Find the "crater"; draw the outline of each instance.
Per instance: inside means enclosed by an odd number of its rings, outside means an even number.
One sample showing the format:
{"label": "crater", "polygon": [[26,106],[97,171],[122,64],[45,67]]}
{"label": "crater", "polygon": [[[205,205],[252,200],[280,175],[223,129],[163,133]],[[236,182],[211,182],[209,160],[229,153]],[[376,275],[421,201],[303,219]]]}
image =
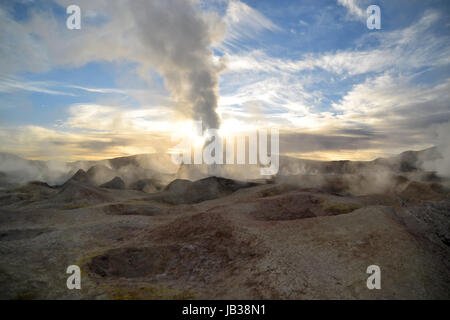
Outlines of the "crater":
{"label": "crater", "polygon": [[135,215],[154,216],[163,215],[168,213],[166,208],[156,207],[158,206],[144,205],[139,205],[123,204],[112,204],[104,206],[103,209],[104,212],[109,215]]}
{"label": "crater", "polygon": [[180,248],[176,245],[172,246],[167,246],[131,248],[122,248],[109,250],[103,254],[93,257],[88,264],[88,269],[93,273],[102,277],[113,277],[130,278],[147,277],[162,274],[172,267],[180,252]]}
{"label": "crater", "polygon": [[53,231],[53,229],[43,228],[39,228],[41,229],[16,229],[10,230],[0,231],[0,241],[8,241],[21,240],[34,238],[45,233],[47,233]]}
{"label": "crater", "polygon": [[178,219],[167,225],[158,228],[149,234],[145,240],[156,245],[144,247],[128,247],[111,249],[91,258],[86,265],[89,273],[92,277],[105,279],[132,278],[144,278],[148,281],[180,280],[184,282],[201,283],[207,284],[217,278],[224,279],[230,272],[234,272],[239,268],[244,268],[261,253],[256,248],[254,236],[242,234],[238,237],[233,227],[218,215],[204,213],[191,217]]}
{"label": "crater", "polygon": [[293,192],[287,194],[259,199],[253,202],[252,203],[253,207],[249,214],[254,220],[271,221],[276,221],[293,220],[317,217],[322,216],[329,216],[349,213],[359,208],[357,206],[351,203],[340,203],[328,204],[328,202],[325,198],[317,197],[309,193],[301,193]]}

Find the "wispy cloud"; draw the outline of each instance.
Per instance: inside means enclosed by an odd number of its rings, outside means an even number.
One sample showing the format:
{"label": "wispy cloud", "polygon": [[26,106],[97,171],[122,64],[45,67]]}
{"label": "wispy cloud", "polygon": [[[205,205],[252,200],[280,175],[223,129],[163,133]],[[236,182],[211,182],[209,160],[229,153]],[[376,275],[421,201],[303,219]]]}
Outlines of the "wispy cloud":
{"label": "wispy cloud", "polygon": [[234,0],[229,2],[224,18],[227,28],[226,36],[219,48],[226,51],[233,49],[239,48],[245,46],[245,41],[258,38],[262,32],[268,31],[273,32],[278,32],[283,29],[266,17],[261,13],[242,2],[237,0]]}
{"label": "wispy cloud", "polygon": [[109,88],[90,88],[81,86],[73,85],[67,85],[67,87],[75,89],[77,89],[93,93],[112,94],[127,94],[130,92],[129,91],[121,89]]}
{"label": "wispy cloud", "polygon": [[102,131],[106,133],[110,132],[129,134],[156,132],[163,132],[170,136],[170,131],[174,129],[175,124],[171,124],[167,119],[173,111],[169,108],[165,107],[137,108],[132,109],[123,107],[94,104],[75,104],[69,107],[69,117],[65,124],[66,127],[70,128],[85,129],[95,131]]}
{"label": "wispy cloud", "polygon": [[0,127],[0,141],[2,141],[2,151],[10,152],[31,159],[41,159],[46,160],[50,159],[73,160],[95,160],[144,153],[167,152],[166,148],[170,145],[170,137],[156,133],[150,134],[140,134],[108,133],[92,131],[72,132],[51,129],[40,126],[32,125],[27,126],[5,127]]}
{"label": "wispy cloud", "polygon": [[[443,78],[441,82],[420,84],[424,71],[435,72],[449,64],[450,49],[447,36],[430,32],[431,28],[441,21],[442,17],[437,11],[426,11],[420,19],[407,27],[397,30],[364,36],[358,40],[356,48],[304,55],[296,59],[269,56],[263,49],[227,54],[228,68],[223,77],[223,93],[220,101],[221,109],[225,117],[245,119],[250,122],[281,127],[291,131],[302,145],[301,134],[310,133],[309,141],[315,141],[311,136],[316,136],[323,142],[332,135],[348,137],[356,132],[370,132],[370,134],[346,139],[350,144],[358,140],[357,148],[366,148],[372,152],[358,153],[365,156],[373,155],[376,150],[396,152],[409,148],[430,146],[430,129],[434,124],[449,121],[450,113],[448,106],[450,88],[448,79]],[[248,117],[252,104],[266,107],[258,116]],[[309,152],[301,147],[295,148],[291,150]],[[344,89],[341,83],[350,84],[350,89]],[[310,152],[317,152],[309,143]],[[327,98],[331,94],[342,98]],[[345,143],[340,143],[340,148],[345,150]]]}
{"label": "wispy cloud", "polygon": [[349,16],[350,16],[359,20],[364,20],[366,17],[364,10],[359,7],[358,5],[358,1],[356,0],[337,0],[338,4],[339,4],[347,8]]}
{"label": "wispy cloud", "polygon": [[[314,2],[282,8],[271,3],[264,3],[257,7],[237,0],[221,2],[220,15],[213,12],[198,12],[191,2],[174,1],[179,11],[166,13],[176,15],[188,8],[193,20],[192,30],[183,24],[161,30],[162,16],[155,14],[153,8],[166,12],[159,1],[143,1],[95,2],[81,1],[84,12],[102,12],[105,18],[101,24],[84,24],[81,32],[69,32],[54,13],[43,10],[30,10],[29,19],[18,21],[0,6],[0,42],[7,44],[1,47],[0,71],[5,75],[0,81],[0,92],[16,104],[22,104],[23,99],[14,99],[25,92],[37,92],[51,96],[76,96],[77,100],[65,98],[65,118],[59,120],[60,126],[51,129],[36,125],[0,129],[1,149],[19,150],[21,145],[33,156],[39,153],[37,145],[78,157],[95,157],[100,149],[103,157],[166,149],[171,131],[177,130],[178,120],[193,116],[195,110],[185,103],[194,89],[201,91],[205,80],[209,89],[207,96],[213,98],[219,85],[221,93],[218,110],[224,128],[276,126],[285,130],[282,134],[284,153],[322,157],[326,151],[337,157],[367,158],[394,151],[399,151],[432,143],[430,127],[449,121],[450,81],[445,73],[450,65],[450,50],[448,32],[436,31],[436,25],[446,26],[444,13],[437,10],[423,10],[415,21],[378,32],[348,32],[337,46],[310,46],[299,40],[302,32],[313,34],[316,41],[333,42],[334,30],[356,24],[348,19],[364,20],[367,0],[337,0],[323,10]],[[16,76],[25,72],[43,72],[53,69],[65,68],[85,72],[79,67],[100,62],[112,66],[122,60],[132,64],[131,77],[122,73],[106,85],[93,86],[94,81],[68,82],[32,81]],[[155,6],[149,11],[155,19],[148,19],[147,11],[141,9],[143,4]],[[217,83],[215,75],[222,71],[226,61],[226,66]],[[71,3],[67,0],[57,0],[61,6]],[[207,101],[203,106],[214,105],[215,99]],[[44,73],[32,79],[47,79]],[[300,14],[290,16],[291,10],[297,10]],[[182,93],[169,96],[168,90]],[[149,35],[147,30],[159,30]],[[297,34],[288,33],[293,28]],[[192,80],[199,80],[194,87]],[[195,53],[187,58],[186,53]]]}
{"label": "wispy cloud", "polygon": [[119,94],[123,95],[138,94],[145,90],[129,90],[114,88],[93,88],[75,85],[66,84],[53,81],[26,81],[18,78],[4,77],[0,79],[0,92],[7,93],[11,93],[17,91],[27,91],[52,95],[77,96],[73,92],[69,92],[70,88],[92,93],[107,94]]}
{"label": "wispy cloud", "polygon": [[390,68],[394,67],[399,70],[408,71],[425,67],[435,67],[445,65],[450,62],[450,46],[446,45],[448,41],[448,36],[439,36],[429,33],[428,29],[442,18],[440,14],[435,11],[427,11],[420,20],[409,27],[399,30],[388,32],[378,35],[373,35],[361,39],[359,45],[366,46],[366,42],[376,40],[379,44],[369,49],[351,49],[315,54],[308,54],[296,60],[269,56],[261,49],[234,54],[226,54],[227,60],[228,72],[288,72],[292,73],[305,70],[320,69],[342,75],[355,75],[373,72],[383,72]]}
{"label": "wispy cloud", "polygon": [[32,92],[41,93],[52,95],[58,95],[75,96],[73,93],[49,89],[50,87],[54,87],[55,84],[50,82],[38,82],[22,81],[10,78],[2,78],[0,81],[0,92],[8,93],[20,90]]}

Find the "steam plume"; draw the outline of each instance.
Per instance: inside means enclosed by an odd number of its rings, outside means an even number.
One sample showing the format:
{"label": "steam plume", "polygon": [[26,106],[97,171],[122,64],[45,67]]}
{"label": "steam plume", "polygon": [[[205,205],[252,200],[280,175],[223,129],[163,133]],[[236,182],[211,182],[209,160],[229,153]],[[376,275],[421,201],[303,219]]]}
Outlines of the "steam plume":
{"label": "steam plume", "polygon": [[163,77],[166,86],[170,91],[176,103],[178,110],[195,120],[202,120],[206,128],[218,128],[220,120],[216,111],[217,106],[218,74],[224,67],[219,63],[215,63],[213,53],[209,47],[223,36],[225,27],[218,16],[205,14],[199,11],[192,2],[176,0],[162,1],[132,1],[130,9],[133,16],[140,41],[144,47],[144,54],[147,55],[152,65]]}

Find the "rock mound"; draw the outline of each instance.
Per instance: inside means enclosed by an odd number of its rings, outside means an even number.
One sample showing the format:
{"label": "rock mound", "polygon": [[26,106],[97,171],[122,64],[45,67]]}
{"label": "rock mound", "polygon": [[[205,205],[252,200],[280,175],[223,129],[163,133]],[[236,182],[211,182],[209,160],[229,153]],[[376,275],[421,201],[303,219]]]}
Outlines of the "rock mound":
{"label": "rock mound", "polygon": [[116,177],[106,183],[100,185],[100,187],[105,188],[121,190],[124,190],[125,188],[125,184],[123,180],[119,177]]}
{"label": "rock mound", "polygon": [[99,203],[113,201],[113,197],[105,191],[93,186],[87,184],[79,183],[74,181],[70,181],[63,186],[63,187],[55,197],[50,200],[55,203],[75,204],[86,203],[92,204],[93,203]]}
{"label": "rock mound", "polygon": [[175,192],[184,191],[188,186],[192,184],[192,181],[185,179],[178,179],[174,180],[170,183],[164,188],[164,191],[168,191]]}
{"label": "rock mound", "polygon": [[439,200],[445,198],[445,194],[441,193],[441,186],[436,183],[429,184],[431,183],[424,183],[415,181],[411,181],[406,187],[400,194],[400,198],[408,200]]}
{"label": "rock mound", "polygon": [[246,188],[258,185],[259,184],[237,181],[213,176],[192,182],[192,181],[181,179],[177,179],[171,182],[161,193],[156,195],[153,199],[173,204],[191,204],[219,198],[230,194],[242,188]]}
{"label": "rock mound", "polygon": [[104,165],[99,164],[99,165],[92,166],[86,173],[88,177],[89,181],[91,181],[93,184],[98,185],[105,183],[111,180],[115,177],[117,176],[116,172],[113,170]]}
{"label": "rock mound", "polygon": [[7,191],[2,195],[0,197],[0,205],[23,204],[30,203],[42,200],[48,199],[57,193],[56,189],[49,186],[47,183],[39,181],[33,181],[24,185]]}
{"label": "rock mound", "polygon": [[140,179],[130,184],[129,188],[133,190],[142,191],[148,193],[154,193],[163,190],[164,186],[162,182],[158,180],[154,179]]}
{"label": "rock mound", "polygon": [[67,180],[65,184],[66,184],[69,182],[75,182],[86,183],[90,183],[90,181],[89,177],[86,172],[82,169],[80,169],[68,180]]}

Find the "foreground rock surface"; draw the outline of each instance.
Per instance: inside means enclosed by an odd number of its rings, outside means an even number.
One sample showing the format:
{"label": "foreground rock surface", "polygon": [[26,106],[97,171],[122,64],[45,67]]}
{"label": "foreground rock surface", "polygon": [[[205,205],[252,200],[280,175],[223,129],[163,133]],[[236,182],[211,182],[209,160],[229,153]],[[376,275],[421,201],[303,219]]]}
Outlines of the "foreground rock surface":
{"label": "foreground rock surface", "polygon": [[[142,191],[100,188],[86,182],[86,174],[80,171],[75,178],[58,188],[37,182],[0,194],[0,298],[5,299],[302,299],[450,299],[450,196],[444,189],[427,182],[412,182],[405,178],[395,178],[385,193],[359,194],[342,184],[352,180],[364,183],[364,179],[338,175],[324,179],[329,184],[337,184],[332,188],[307,188],[295,179],[268,184],[246,183],[214,177],[195,181],[175,180],[162,191],[150,195]],[[66,268],[74,263],[82,269],[82,290],[68,290]],[[368,265],[378,265],[381,269],[381,290],[367,290]],[[313,186],[311,178],[302,178],[302,182]]]}

